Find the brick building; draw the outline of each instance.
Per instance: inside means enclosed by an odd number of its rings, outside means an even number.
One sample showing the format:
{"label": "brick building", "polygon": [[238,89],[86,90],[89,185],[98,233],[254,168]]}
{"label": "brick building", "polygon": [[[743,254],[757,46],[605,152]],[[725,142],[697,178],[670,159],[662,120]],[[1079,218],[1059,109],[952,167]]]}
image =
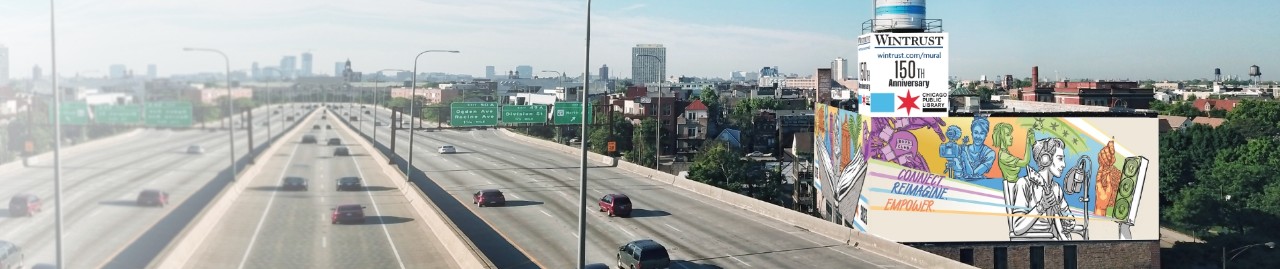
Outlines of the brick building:
{"label": "brick building", "polygon": [[1135,109],[1149,109],[1151,101],[1155,100],[1155,89],[1140,88],[1139,82],[1118,81],[1069,82],[1065,81],[1050,83],[1039,83],[1038,67],[1033,67],[1032,78],[1034,86],[1013,90],[1010,94],[1016,100],[1110,107],[1123,107]]}
{"label": "brick building", "polygon": [[1161,268],[1160,259],[1160,245],[1158,241],[1079,241],[1077,242],[1002,242],[980,243],[914,244],[906,244],[919,249],[981,268],[1008,268],[1012,269],[1033,268],[1062,268],[1066,269],[1085,268]]}

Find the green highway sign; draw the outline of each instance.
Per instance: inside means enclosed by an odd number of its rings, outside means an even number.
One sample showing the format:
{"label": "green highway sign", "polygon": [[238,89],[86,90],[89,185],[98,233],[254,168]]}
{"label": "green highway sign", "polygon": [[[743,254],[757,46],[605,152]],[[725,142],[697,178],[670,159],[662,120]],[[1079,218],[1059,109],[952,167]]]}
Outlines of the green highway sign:
{"label": "green highway sign", "polygon": [[498,119],[498,105],[494,102],[455,102],[450,105],[450,120],[449,124],[454,127],[481,126],[496,126]]}
{"label": "green highway sign", "polygon": [[152,102],[146,104],[146,113],[145,122],[147,126],[160,127],[189,127],[193,125],[192,106],[189,102]]}
{"label": "green highway sign", "polygon": [[99,124],[116,125],[136,125],[142,123],[142,110],[140,105],[93,105],[94,121]]}
{"label": "green highway sign", "polygon": [[547,117],[547,105],[508,105],[502,107],[502,122],[506,124],[529,123],[546,123]]}
{"label": "green highway sign", "polygon": [[[86,102],[62,102],[60,105],[60,124],[69,125],[85,125],[89,123],[90,115],[92,114]],[[53,110],[51,105],[50,110],[50,117],[49,117],[51,124],[53,121]]]}
{"label": "green highway sign", "polygon": [[[553,123],[556,125],[577,124],[581,124],[583,120],[582,111],[583,106],[581,102],[558,102],[554,105],[553,112]],[[588,120],[590,120],[590,115],[587,115]]]}

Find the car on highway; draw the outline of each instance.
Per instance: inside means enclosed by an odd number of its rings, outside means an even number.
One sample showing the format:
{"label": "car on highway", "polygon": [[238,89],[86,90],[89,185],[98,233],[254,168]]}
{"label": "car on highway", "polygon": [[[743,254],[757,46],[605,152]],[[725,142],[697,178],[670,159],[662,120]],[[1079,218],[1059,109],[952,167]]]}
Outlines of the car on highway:
{"label": "car on highway", "polygon": [[187,147],[187,153],[192,154],[202,154],[206,151],[199,145],[191,145]]}
{"label": "car on highway", "polygon": [[618,193],[607,194],[601,198],[598,204],[600,208],[599,211],[604,212],[608,212],[608,216],[630,217],[632,210],[632,203],[627,195]]}
{"label": "car on highway", "polygon": [[293,121],[295,120],[294,116],[287,116],[286,119],[288,121]]}
{"label": "car on highway", "polygon": [[332,129],[332,126],[327,124],[325,125],[325,129]]}
{"label": "car on highway", "polygon": [[291,190],[308,191],[308,183],[306,179],[301,177],[286,177],[283,181],[281,189],[287,191]]}
{"label": "car on highway", "polygon": [[338,146],[342,145],[342,142],[340,138],[330,138],[327,143],[327,145],[334,146]]}
{"label": "car on highway", "polygon": [[14,243],[6,241],[0,241],[0,269],[20,268],[24,268],[24,262],[25,254],[23,253],[23,249]]}
{"label": "car on highway", "polygon": [[363,189],[363,186],[360,177],[343,177],[339,179],[338,178],[336,186],[338,191],[359,191]]}
{"label": "car on highway", "polygon": [[480,207],[484,207],[492,205],[504,206],[506,201],[504,194],[500,190],[494,189],[484,189],[477,192],[473,194],[473,203]]}
{"label": "car on highway", "polygon": [[450,145],[444,145],[438,148],[438,153],[443,154],[449,154],[456,153],[456,149],[454,146]]}
{"label": "car on highway", "polygon": [[383,123],[381,122],[376,122],[375,121],[374,126],[383,126]]}
{"label": "car on highway", "polygon": [[626,244],[619,248],[617,256],[617,268],[668,268],[671,262],[666,248],[659,243],[650,239],[634,240]]}
{"label": "car on highway", "polygon": [[37,195],[31,194],[17,194],[12,197],[9,204],[9,215],[12,217],[31,216],[38,212],[42,211],[42,201]]}
{"label": "car on highway", "polygon": [[367,110],[363,112],[364,114],[369,115],[371,114],[371,112]]}
{"label": "car on highway", "polygon": [[327,119],[327,115],[322,115],[322,118],[320,119]]}
{"label": "car on highway", "polygon": [[302,139],[302,144],[313,144],[317,143],[317,138],[313,135],[304,135]]}
{"label": "car on highway", "polygon": [[140,192],[137,198],[137,205],[142,206],[156,206],[163,207],[168,204],[169,198],[169,194],[163,191],[151,189],[147,189]]}
{"label": "car on highway", "polygon": [[342,146],[343,147],[338,147],[334,149],[334,156],[350,156],[350,151],[348,147]]}
{"label": "car on highway", "polygon": [[365,223],[364,210],[366,207],[358,204],[346,204],[331,209],[331,224],[354,223]]}
{"label": "car on highway", "polygon": [[313,126],[313,130],[319,130],[321,128],[320,125],[317,124]]}

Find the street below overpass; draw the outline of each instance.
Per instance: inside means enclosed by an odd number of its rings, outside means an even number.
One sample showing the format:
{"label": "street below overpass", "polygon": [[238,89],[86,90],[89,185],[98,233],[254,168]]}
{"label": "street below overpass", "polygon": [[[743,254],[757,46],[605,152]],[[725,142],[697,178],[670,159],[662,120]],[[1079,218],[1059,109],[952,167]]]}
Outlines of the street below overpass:
{"label": "street below overpass", "polygon": [[[415,177],[424,177],[424,190],[499,268],[571,268],[575,265],[579,200],[579,155],[563,153],[523,143],[498,130],[474,130],[416,131],[413,161]],[[586,255],[588,263],[615,264],[618,247],[635,239],[653,239],[667,247],[674,262],[671,268],[912,268],[903,263],[785,223],[614,167],[603,166],[596,160],[590,160]],[[607,193],[624,193],[632,198],[635,210],[631,218],[608,217],[594,203]],[[495,187],[506,193],[508,206],[479,208],[471,204],[473,191]],[[386,124],[374,127],[371,120],[355,122],[366,135],[377,127],[377,142],[390,145],[390,130]],[[408,131],[397,131],[396,155],[407,155],[409,142]],[[450,144],[457,148],[457,154],[438,154],[436,148]],[[388,110],[378,110],[377,120],[390,124]],[[509,242],[518,252],[506,250],[504,242]]]}

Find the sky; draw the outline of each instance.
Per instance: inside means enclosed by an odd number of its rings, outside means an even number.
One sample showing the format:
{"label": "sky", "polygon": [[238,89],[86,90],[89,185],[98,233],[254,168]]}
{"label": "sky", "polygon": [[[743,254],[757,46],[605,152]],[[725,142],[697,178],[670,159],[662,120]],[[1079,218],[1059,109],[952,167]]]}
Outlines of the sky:
{"label": "sky", "polygon": [[[111,64],[122,64],[142,75],[148,64],[156,64],[160,75],[223,71],[223,61],[215,54],[182,51],[183,47],[216,48],[229,55],[233,70],[248,70],[254,61],[265,67],[278,65],[282,56],[312,52],[315,58],[313,72],[332,75],[334,62],[350,59],[356,71],[372,72],[381,69],[414,69],[414,55],[429,49],[461,50],[461,54],[424,54],[417,66],[419,72],[440,72],[483,76],[485,66],[493,65],[502,74],[520,64],[577,75],[585,68],[586,0],[388,0],[366,1],[309,0],[161,0],[59,0],[56,4],[58,72],[63,75],[105,76]],[[950,75],[966,79],[1009,74],[1029,78],[1032,65],[1040,66],[1042,77],[1055,75],[1072,79],[1189,79],[1210,77],[1215,66],[1226,75],[1246,76],[1249,65],[1260,65],[1265,81],[1270,68],[1280,65],[1280,15],[1280,1],[1122,0],[1027,1],[1023,0],[933,0],[927,5],[929,19],[942,19],[944,30],[950,33]],[[783,73],[810,74],[841,56],[856,64],[856,40],[863,22],[873,17],[873,0],[805,0],[801,1],[723,0],[596,0],[592,5],[590,71],[594,74],[601,65],[609,65],[612,75],[630,76],[630,48],[637,44],[662,43],[667,49],[668,75],[727,78],[732,71],[759,71],[763,66],[778,66]],[[28,78],[35,64],[50,74],[50,2],[37,0],[0,0],[0,44],[9,48],[11,77]]]}

